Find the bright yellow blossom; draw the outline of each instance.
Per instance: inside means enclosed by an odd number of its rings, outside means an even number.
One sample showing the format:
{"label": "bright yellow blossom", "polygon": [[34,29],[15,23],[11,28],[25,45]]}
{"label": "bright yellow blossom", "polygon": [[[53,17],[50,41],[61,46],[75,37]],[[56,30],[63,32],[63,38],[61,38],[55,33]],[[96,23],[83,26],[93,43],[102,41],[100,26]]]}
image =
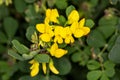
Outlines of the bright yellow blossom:
{"label": "bright yellow blossom", "polygon": [[42,68],[45,75],[47,71],[46,63],[42,63]]}
{"label": "bright yellow blossom", "polygon": [[67,44],[72,43],[74,42],[74,38],[72,37],[72,33],[69,27],[65,27],[65,29],[64,27],[61,33],[62,38],[66,39],[65,40],[66,45]]}
{"label": "bright yellow blossom", "polygon": [[55,56],[56,58],[60,58],[61,57],[67,53],[67,50],[62,49],[58,48],[58,47],[57,43],[55,43],[51,46],[50,51],[51,56]]}
{"label": "bright yellow blossom", "polygon": [[61,26],[56,26],[54,32],[55,35],[54,42],[58,42],[59,44],[63,43],[63,40],[61,34],[63,30],[63,27]]}
{"label": "bright yellow blossom", "polygon": [[84,18],[78,22],[74,22],[71,26],[70,28],[72,32],[76,38],[79,38],[83,36],[88,34],[90,32],[90,28],[88,27],[86,27],[84,26],[85,22],[85,18]]}
{"label": "bright yellow blossom", "polygon": [[59,74],[59,72],[55,67],[53,62],[51,58],[50,61],[48,64],[49,66],[47,67],[46,63],[42,63],[42,68],[45,75],[47,72],[47,68],[49,67],[50,70],[55,74]]}
{"label": "bright yellow blossom", "polygon": [[56,26],[54,31],[55,35],[54,42],[58,42],[59,44],[63,43],[63,39],[65,39],[65,43],[67,44],[72,43],[74,42],[74,38],[72,37],[72,33],[69,27]]}
{"label": "bright yellow blossom", "polygon": [[73,10],[73,12],[72,10],[68,17],[68,23],[71,24],[74,22],[78,21],[79,19],[79,14],[77,10]]}
{"label": "bright yellow blossom", "polygon": [[59,16],[57,9],[48,9],[47,8],[46,13],[45,23],[54,22],[55,23],[59,23],[59,21],[57,19]]}
{"label": "bright yellow blossom", "polygon": [[38,24],[37,23],[36,28],[40,33],[42,33],[39,37],[42,41],[49,42],[54,35],[53,30],[52,32],[52,27],[47,24]]}
{"label": "bright yellow blossom", "polygon": [[31,71],[30,75],[32,76],[30,77],[33,77],[37,75],[39,71],[39,62],[35,61],[36,60],[31,60],[29,63],[33,65],[30,67]]}
{"label": "bright yellow blossom", "polygon": [[59,74],[59,71],[56,69],[52,60],[50,60],[49,65],[50,70],[55,74]]}

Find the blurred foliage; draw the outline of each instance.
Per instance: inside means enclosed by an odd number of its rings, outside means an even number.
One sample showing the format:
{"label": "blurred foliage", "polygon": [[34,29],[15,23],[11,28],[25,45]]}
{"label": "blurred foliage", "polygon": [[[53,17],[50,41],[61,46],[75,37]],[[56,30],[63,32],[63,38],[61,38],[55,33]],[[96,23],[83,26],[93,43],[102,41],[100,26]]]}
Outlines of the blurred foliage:
{"label": "blurred foliage", "polygon": [[[120,0],[0,0],[0,80],[120,80],[120,46]],[[30,66],[27,60],[32,58],[37,52],[30,52],[29,50],[31,42],[31,37],[35,30],[35,25],[38,23],[44,22],[43,21],[45,17],[45,10],[48,8],[57,8],[60,14],[65,15],[59,17],[61,24],[65,24],[63,23],[66,22],[66,18],[73,9],[79,10],[79,14],[81,18],[85,17],[86,21],[85,25],[90,27],[91,28],[91,32],[85,37],[79,39],[75,41],[75,43],[68,46],[64,45],[59,46],[63,47],[68,50],[68,54],[58,60],[54,59],[56,68],[60,71],[60,74],[56,75],[52,74],[49,75],[49,78],[42,74],[42,70],[36,77],[31,78],[29,74],[30,72],[29,68]],[[40,55],[35,58],[40,60],[40,62],[47,62],[49,58],[49,56],[44,55]],[[19,54],[17,52],[18,50]],[[17,40],[12,40],[15,39]]]}

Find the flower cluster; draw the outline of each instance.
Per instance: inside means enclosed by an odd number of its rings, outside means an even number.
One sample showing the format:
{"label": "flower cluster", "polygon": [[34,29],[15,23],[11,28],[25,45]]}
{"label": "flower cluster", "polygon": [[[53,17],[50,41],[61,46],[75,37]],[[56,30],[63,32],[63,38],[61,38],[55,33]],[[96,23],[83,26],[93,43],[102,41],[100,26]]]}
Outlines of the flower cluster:
{"label": "flower cluster", "polygon": [[[74,43],[75,39],[75,38],[79,38],[86,35],[90,32],[90,28],[85,26],[84,27],[85,22],[85,18],[84,18],[79,21],[80,17],[79,18],[79,13],[75,10],[71,11],[71,12],[68,17],[68,19],[65,24],[65,26],[62,26],[59,21],[59,19],[58,21],[59,15],[57,9],[47,9],[46,12],[46,16],[44,22],[44,23],[37,24],[36,27],[36,28],[39,33],[39,44],[42,45],[41,42],[41,41],[47,44],[51,43],[51,46],[50,44],[48,48],[47,46],[47,51],[48,51],[50,56],[53,56],[57,58],[60,58],[66,54],[67,54],[68,51],[61,48],[60,49],[58,45],[63,43],[68,44]],[[38,74],[39,70],[39,63],[37,61],[33,60],[29,62],[33,65],[30,67],[31,71],[31,76],[34,76]],[[53,60],[51,59],[49,63],[48,62],[49,66],[49,67],[52,72],[56,74],[60,73],[59,72],[54,66]],[[46,63],[42,63],[42,68],[44,73],[46,74]]]}

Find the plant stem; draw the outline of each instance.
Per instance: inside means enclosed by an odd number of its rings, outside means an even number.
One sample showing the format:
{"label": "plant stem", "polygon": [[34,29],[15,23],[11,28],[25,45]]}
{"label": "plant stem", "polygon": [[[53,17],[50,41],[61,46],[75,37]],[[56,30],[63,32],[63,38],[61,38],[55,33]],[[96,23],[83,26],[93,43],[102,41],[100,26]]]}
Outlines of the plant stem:
{"label": "plant stem", "polygon": [[49,65],[47,63],[47,71],[46,76],[46,80],[49,80],[49,74],[50,70],[49,69]]}
{"label": "plant stem", "polygon": [[105,44],[104,48],[102,50],[98,55],[98,56],[101,66],[102,71],[104,71],[103,60],[104,62],[102,55],[107,48],[108,46],[108,44]]}

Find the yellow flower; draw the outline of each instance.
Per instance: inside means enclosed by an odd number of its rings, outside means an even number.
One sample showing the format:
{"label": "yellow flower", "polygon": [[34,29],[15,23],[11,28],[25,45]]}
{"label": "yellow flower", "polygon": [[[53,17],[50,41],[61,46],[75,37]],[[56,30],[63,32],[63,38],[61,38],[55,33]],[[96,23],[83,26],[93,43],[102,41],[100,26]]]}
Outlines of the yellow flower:
{"label": "yellow flower", "polygon": [[74,22],[71,26],[70,28],[72,32],[76,38],[79,38],[83,36],[88,34],[90,32],[90,28],[88,27],[86,27],[84,26],[85,22],[85,18],[83,18],[83,19],[79,21],[79,24],[78,22]]}
{"label": "yellow flower", "polygon": [[71,24],[74,22],[78,21],[79,19],[79,12],[78,14],[77,10],[74,10],[69,14],[68,19],[68,23]]}
{"label": "yellow flower", "polygon": [[62,49],[58,48],[58,47],[57,43],[55,43],[51,46],[50,51],[51,56],[55,56],[56,58],[60,58],[61,57],[67,53],[67,50]]}
{"label": "yellow flower", "polygon": [[46,13],[45,23],[49,23],[50,21],[55,23],[59,23],[59,21],[57,19],[59,16],[57,9],[48,9],[47,8]]}
{"label": "yellow flower", "polygon": [[30,67],[31,71],[30,75],[32,76],[30,77],[33,77],[37,75],[39,71],[39,63],[37,61],[33,60],[32,59],[29,63],[33,65]]}
{"label": "yellow flower", "polygon": [[65,39],[65,43],[67,44],[72,43],[74,42],[74,38],[72,37],[72,33],[69,27],[62,28],[64,27],[60,26],[56,26],[54,31],[55,35],[54,42],[58,42],[59,44],[63,43],[63,39]]}
{"label": "yellow flower", "polygon": [[45,75],[47,71],[46,63],[42,63],[42,68]]}
{"label": "yellow flower", "polygon": [[55,74],[59,74],[59,71],[56,69],[52,60],[50,60],[49,65],[50,70]]}
{"label": "yellow flower", "polygon": [[56,26],[54,32],[55,35],[54,42],[58,42],[59,44],[63,43],[63,40],[61,34],[63,30],[63,27],[61,26]]}
{"label": "yellow flower", "polygon": [[47,72],[47,68],[49,68],[54,74],[59,74],[59,72],[55,67],[53,62],[51,58],[49,64],[48,62],[48,67],[47,67],[46,63],[42,63],[42,68],[45,75]]}
{"label": "yellow flower", "polygon": [[53,30],[52,32],[52,27],[47,24],[38,24],[37,23],[36,28],[40,33],[42,33],[39,37],[42,41],[49,42],[54,35]]}
{"label": "yellow flower", "polygon": [[60,33],[63,39],[64,37],[65,40],[66,45],[67,44],[72,43],[74,42],[74,38],[72,37],[72,33],[70,29],[70,27],[67,27],[63,28],[63,29],[61,33]]}

